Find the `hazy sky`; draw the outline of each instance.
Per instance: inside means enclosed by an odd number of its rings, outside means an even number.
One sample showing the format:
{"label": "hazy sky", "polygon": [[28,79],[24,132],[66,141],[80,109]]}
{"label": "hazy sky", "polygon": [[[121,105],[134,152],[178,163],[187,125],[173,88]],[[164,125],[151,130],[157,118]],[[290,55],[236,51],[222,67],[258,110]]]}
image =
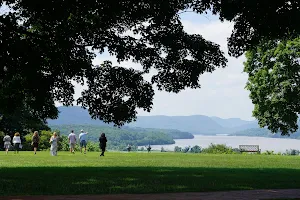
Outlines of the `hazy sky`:
{"label": "hazy sky", "polygon": [[[241,118],[247,120],[251,120],[253,106],[249,97],[249,92],[244,89],[247,78],[247,74],[243,73],[243,62],[246,58],[243,56],[237,59],[227,56],[227,38],[231,33],[233,26],[230,22],[221,23],[215,16],[207,15],[198,15],[191,13],[184,13],[182,16],[182,21],[187,32],[201,34],[205,38],[221,45],[222,50],[226,53],[226,57],[229,59],[228,66],[224,69],[218,69],[212,73],[203,74],[200,78],[201,88],[199,89],[190,89],[183,91],[178,94],[156,91],[153,108],[150,114],[138,109],[138,115],[167,115],[171,116],[178,115],[198,115],[217,116],[223,118]],[[94,59],[94,64],[99,64],[105,60],[111,60],[115,66],[116,65],[135,68],[136,69],[140,68],[139,64],[128,62],[118,64],[115,58],[110,56],[106,52]],[[75,96],[78,97],[83,87],[77,86]]]}

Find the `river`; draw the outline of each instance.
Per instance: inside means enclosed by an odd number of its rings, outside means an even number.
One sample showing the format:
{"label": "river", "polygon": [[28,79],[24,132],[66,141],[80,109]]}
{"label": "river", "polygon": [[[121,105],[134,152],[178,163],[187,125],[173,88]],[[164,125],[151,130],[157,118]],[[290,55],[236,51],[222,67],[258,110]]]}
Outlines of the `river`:
{"label": "river", "polygon": [[279,152],[284,153],[288,149],[293,149],[300,150],[300,140],[293,139],[279,138],[272,138],[256,137],[234,136],[211,136],[195,135],[194,139],[176,139],[175,144],[169,145],[151,145],[153,150],[161,150],[162,146],[165,150],[169,150],[173,151],[175,146],[183,147],[192,146],[190,147],[197,145],[203,148],[208,147],[211,143],[216,144],[225,144],[233,148],[238,148],[241,144],[248,145],[259,145],[262,152],[267,150],[271,150],[275,152]]}

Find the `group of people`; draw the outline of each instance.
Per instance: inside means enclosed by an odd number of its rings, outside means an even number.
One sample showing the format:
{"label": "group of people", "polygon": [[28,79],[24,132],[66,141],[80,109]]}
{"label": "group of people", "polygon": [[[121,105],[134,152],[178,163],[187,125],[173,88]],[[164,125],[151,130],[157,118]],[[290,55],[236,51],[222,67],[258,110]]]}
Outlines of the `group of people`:
{"label": "group of people", "polygon": [[[17,131],[14,136],[12,141],[11,141],[11,137],[7,134],[3,139],[4,143],[4,147],[7,155],[11,146],[11,142],[13,143],[13,146],[15,153],[19,153],[19,151],[22,147],[20,135]],[[50,154],[53,156],[57,156],[58,146],[58,135],[55,131],[50,139],[49,144],[50,142]],[[80,151],[83,152],[82,150],[84,149],[84,154],[86,154],[87,148],[87,135],[88,133],[81,130],[81,132],[79,135]],[[76,135],[73,130],[72,130],[68,137],[70,152],[74,154],[75,152],[75,147],[77,142],[77,138]],[[100,156],[104,156],[104,154],[106,147],[107,139],[105,135],[105,133],[101,133],[100,137],[99,138],[99,146],[101,150],[101,152]],[[31,145],[33,146],[34,154],[36,154],[40,140],[38,133],[38,131],[35,131],[32,137],[32,141]]]}
{"label": "group of people", "polygon": [[[88,132],[84,132],[82,129],[81,132],[79,135],[80,152],[86,154],[87,148],[87,136]],[[55,131],[53,135],[50,139],[51,148],[50,146],[50,152],[52,156],[56,156],[57,155],[58,145],[58,137]],[[75,132],[74,134],[74,130],[73,129],[69,135],[68,134],[68,139],[70,151],[70,153],[75,153],[75,147],[77,143],[77,138]],[[106,147],[107,139],[105,135],[105,133],[101,133],[100,137],[99,138],[99,146],[101,150],[101,152],[100,156],[104,156],[104,154]],[[83,151],[84,148],[84,153]]]}
{"label": "group of people", "polygon": [[19,151],[22,147],[20,135],[19,131],[18,133],[17,131],[14,135],[13,140],[11,140],[11,136],[10,138],[9,134],[6,134],[3,139],[4,144],[4,148],[7,155],[8,153],[8,151],[11,146],[11,143],[13,143],[13,146],[15,153],[19,153]]}

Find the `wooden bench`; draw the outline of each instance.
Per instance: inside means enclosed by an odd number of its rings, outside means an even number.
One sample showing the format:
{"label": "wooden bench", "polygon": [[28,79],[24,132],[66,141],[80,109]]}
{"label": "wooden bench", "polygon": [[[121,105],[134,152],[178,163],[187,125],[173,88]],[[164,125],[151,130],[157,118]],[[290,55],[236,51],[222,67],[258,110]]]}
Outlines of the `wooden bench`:
{"label": "wooden bench", "polygon": [[253,152],[260,153],[261,150],[259,149],[259,145],[239,145],[239,148],[240,152]]}

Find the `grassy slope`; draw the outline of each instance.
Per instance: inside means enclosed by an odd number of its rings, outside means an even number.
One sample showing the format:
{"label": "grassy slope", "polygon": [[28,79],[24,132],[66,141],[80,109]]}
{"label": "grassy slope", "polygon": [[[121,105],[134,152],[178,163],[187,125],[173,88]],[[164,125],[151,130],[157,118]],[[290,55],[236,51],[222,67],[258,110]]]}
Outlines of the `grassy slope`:
{"label": "grassy slope", "polygon": [[107,152],[106,156],[99,158],[97,153],[88,153],[86,156],[79,153],[72,155],[66,152],[59,152],[59,156],[55,157],[49,156],[49,152],[39,152],[36,156],[29,152],[22,152],[18,155],[11,154],[5,155],[1,151],[0,158],[0,195],[15,195],[56,194],[92,194],[115,193],[151,193],[195,191],[238,190],[245,189],[290,188],[300,188],[300,157],[296,156],[236,155],[214,155],[171,153],[117,153]]}

